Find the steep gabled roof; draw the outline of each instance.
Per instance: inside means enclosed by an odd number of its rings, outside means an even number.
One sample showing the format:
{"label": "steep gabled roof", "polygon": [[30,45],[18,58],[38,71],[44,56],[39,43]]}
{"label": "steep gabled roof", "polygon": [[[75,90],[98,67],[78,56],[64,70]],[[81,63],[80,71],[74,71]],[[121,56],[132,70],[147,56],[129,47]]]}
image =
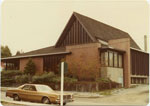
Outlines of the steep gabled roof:
{"label": "steep gabled roof", "polygon": [[131,47],[138,49],[140,49],[140,48],[136,43],[131,37],[128,33],[121,30],[105,24],[103,23],[88,17],[75,12],[73,13],[82,24],[94,38],[98,38],[105,41],[116,39],[125,38],[131,38]]}
{"label": "steep gabled roof", "polygon": [[131,40],[131,47],[138,49],[140,49],[140,48],[136,43],[131,37],[129,34],[123,31],[113,27],[105,24],[103,23],[88,17],[75,12],[74,12],[71,17],[63,31],[55,46],[57,46],[66,35],[66,34],[69,29],[69,28],[75,19],[77,19],[80,23],[84,29],[88,34],[88,35],[91,39],[93,42],[97,42],[97,39],[100,39],[108,42],[110,40],[124,38],[130,38]]}

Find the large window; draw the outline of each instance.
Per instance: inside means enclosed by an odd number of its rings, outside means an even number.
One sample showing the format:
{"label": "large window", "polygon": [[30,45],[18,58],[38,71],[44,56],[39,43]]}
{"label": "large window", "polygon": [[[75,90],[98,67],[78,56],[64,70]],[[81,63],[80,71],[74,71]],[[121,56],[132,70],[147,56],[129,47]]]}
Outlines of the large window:
{"label": "large window", "polygon": [[113,62],[114,64],[113,57],[113,52],[109,51],[109,66],[112,67],[113,67]]}
{"label": "large window", "polygon": [[110,51],[111,50],[107,51],[102,51],[101,54],[101,65],[104,66],[113,67],[122,68],[123,67],[122,63],[123,59],[122,58],[122,54],[118,52]]}
{"label": "large window", "polygon": [[119,55],[119,67],[122,67],[122,55]]}
{"label": "large window", "polygon": [[114,52],[114,67],[118,67],[118,53],[116,52]]}
{"label": "large window", "polygon": [[101,62],[102,66],[108,66],[108,52],[105,52],[101,53]]}

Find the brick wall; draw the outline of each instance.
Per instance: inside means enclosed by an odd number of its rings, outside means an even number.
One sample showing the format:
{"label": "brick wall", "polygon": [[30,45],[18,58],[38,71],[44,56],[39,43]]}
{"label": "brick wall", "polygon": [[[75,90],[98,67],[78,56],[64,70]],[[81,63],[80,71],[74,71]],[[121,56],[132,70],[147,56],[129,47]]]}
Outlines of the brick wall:
{"label": "brick wall", "polygon": [[[41,74],[43,71],[43,58],[41,57],[34,57],[36,58],[32,58],[32,61],[35,63],[36,67],[36,74]],[[26,66],[27,62],[28,62],[29,58],[23,58],[25,59],[20,59],[20,70],[23,71],[25,66]]]}
{"label": "brick wall", "polygon": [[102,46],[98,43],[91,43],[89,44],[75,45],[71,46],[67,46],[66,49],[67,51],[71,51],[72,53],[71,55],[67,55],[66,58],[66,60],[68,64],[69,72],[70,72],[74,75],[76,75],[79,79],[80,80],[94,80],[96,78],[100,77],[100,60],[98,48]]}
{"label": "brick wall", "polygon": [[110,46],[111,46],[118,49],[126,51],[126,52],[123,57],[124,59],[123,63],[125,64],[123,66],[124,70],[124,85],[126,88],[130,87],[131,80],[130,75],[130,70],[131,72],[130,67],[130,39],[128,38],[123,38],[121,39],[117,39],[111,40],[108,42]]}

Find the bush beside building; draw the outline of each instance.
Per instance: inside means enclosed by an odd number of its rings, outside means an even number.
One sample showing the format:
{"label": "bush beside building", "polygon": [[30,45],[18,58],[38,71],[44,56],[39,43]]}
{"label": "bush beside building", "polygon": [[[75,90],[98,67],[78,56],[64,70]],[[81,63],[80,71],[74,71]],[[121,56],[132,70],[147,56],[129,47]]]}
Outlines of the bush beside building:
{"label": "bush beside building", "polygon": [[[52,72],[46,72],[40,75],[36,75],[32,76],[32,80],[30,82],[29,78],[30,79],[28,75],[26,75],[22,72],[18,70],[8,70],[6,71],[2,71],[1,74],[2,75],[1,80],[1,86],[9,86],[9,87],[13,86],[17,86],[21,85],[25,83],[31,83],[40,84],[44,84],[48,85],[54,89],[55,90],[60,90],[60,83],[61,79],[59,75],[57,75]],[[117,83],[107,79],[99,79],[96,81],[89,82],[87,81],[79,81],[75,78],[71,78],[66,76],[64,78],[64,90],[67,91],[79,91],[86,92],[95,91],[99,91],[107,89],[117,88],[120,87],[120,84]]]}

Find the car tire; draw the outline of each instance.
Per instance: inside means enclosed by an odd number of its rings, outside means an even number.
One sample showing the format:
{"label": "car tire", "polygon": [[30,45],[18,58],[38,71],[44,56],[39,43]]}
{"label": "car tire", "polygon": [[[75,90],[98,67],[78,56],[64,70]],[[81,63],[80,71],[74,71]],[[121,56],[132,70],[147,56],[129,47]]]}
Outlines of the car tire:
{"label": "car tire", "polygon": [[18,95],[16,94],[13,95],[13,100],[16,101],[20,101],[20,99]]}
{"label": "car tire", "polygon": [[[63,103],[63,105],[66,105],[66,103]],[[59,102],[59,106],[61,105]]]}
{"label": "car tire", "polygon": [[51,104],[51,103],[48,97],[43,97],[42,102],[42,103],[47,104]]}

